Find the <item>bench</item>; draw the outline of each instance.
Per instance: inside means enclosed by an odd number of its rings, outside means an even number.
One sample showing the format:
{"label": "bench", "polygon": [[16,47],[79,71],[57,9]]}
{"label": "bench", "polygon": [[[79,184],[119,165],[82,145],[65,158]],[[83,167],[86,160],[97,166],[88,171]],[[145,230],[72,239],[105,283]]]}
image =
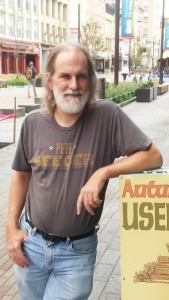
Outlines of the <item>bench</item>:
{"label": "bench", "polygon": [[163,86],[158,86],[157,89],[157,94],[159,95],[163,94],[168,91],[168,85],[161,85]]}

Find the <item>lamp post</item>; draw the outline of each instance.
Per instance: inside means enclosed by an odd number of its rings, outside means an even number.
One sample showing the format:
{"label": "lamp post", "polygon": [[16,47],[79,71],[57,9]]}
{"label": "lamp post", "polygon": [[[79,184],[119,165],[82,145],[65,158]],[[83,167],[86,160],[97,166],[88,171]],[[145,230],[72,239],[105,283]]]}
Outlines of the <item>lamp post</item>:
{"label": "lamp post", "polygon": [[118,85],[119,69],[119,28],[120,12],[120,0],[116,0],[115,11],[115,55],[114,72],[114,84],[117,85]]}
{"label": "lamp post", "polygon": [[164,33],[164,18],[165,4],[165,0],[163,0],[163,4],[162,15],[162,22],[161,37],[161,49],[160,64],[160,71],[159,84],[163,84],[163,49]]}
{"label": "lamp post", "polygon": [[81,38],[80,29],[80,3],[78,3],[78,43],[80,43],[80,36]]}
{"label": "lamp post", "polygon": [[129,75],[130,77],[131,65],[131,39],[129,39],[129,48],[128,59],[128,63]]}

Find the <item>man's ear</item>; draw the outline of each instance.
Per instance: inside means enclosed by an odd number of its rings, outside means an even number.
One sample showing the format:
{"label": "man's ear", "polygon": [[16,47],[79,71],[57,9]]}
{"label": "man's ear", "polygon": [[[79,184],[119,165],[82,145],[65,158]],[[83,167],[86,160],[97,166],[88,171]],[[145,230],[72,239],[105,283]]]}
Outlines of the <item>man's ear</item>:
{"label": "man's ear", "polygon": [[51,75],[48,71],[45,75],[45,79],[48,87],[50,90],[53,90],[53,80]]}

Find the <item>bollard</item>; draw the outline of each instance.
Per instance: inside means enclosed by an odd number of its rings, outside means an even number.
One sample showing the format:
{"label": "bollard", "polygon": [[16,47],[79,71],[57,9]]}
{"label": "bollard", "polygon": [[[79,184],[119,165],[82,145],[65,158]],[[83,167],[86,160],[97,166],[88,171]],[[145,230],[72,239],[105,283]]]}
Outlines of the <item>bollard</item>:
{"label": "bollard", "polygon": [[98,98],[101,99],[105,99],[105,78],[99,78],[98,81]]}

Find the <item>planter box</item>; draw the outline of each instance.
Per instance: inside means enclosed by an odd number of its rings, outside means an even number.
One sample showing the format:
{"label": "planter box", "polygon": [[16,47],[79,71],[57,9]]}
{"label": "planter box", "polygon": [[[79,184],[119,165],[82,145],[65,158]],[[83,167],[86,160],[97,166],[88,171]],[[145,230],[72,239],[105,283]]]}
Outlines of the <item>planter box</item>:
{"label": "planter box", "polygon": [[158,86],[157,89],[157,94],[160,95],[161,95],[168,91],[168,85],[161,85],[163,86]]}
{"label": "planter box", "polygon": [[153,88],[153,92],[154,96],[153,99],[156,99],[157,97],[157,86],[154,86]]}
{"label": "planter box", "polygon": [[136,91],[136,98],[137,96],[136,101],[139,102],[149,102],[153,100],[154,98],[154,88],[152,87],[150,88],[141,88],[137,90]]}
{"label": "planter box", "polygon": [[37,78],[36,81],[36,87],[43,87],[43,79],[41,78]]}

